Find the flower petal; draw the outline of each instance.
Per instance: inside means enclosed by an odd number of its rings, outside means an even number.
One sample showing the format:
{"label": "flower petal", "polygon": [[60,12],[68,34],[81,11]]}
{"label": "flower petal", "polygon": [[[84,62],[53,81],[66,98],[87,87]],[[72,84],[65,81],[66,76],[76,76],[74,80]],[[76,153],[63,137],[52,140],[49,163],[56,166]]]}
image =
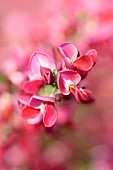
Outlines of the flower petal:
{"label": "flower petal", "polygon": [[38,60],[37,53],[38,52],[34,52],[31,57],[29,62],[28,71],[28,76],[30,80],[35,80],[33,79],[41,78],[40,69],[40,64]]}
{"label": "flower petal", "polygon": [[28,106],[24,106],[26,107],[23,107],[21,116],[25,119],[32,118],[36,117],[39,112],[39,110],[33,108]]}
{"label": "flower petal", "polygon": [[[81,87],[79,91],[78,91],[81,97],[81,99],[86,101],[90,99],[89,98],[87,91],[84,90],[86,89],[81,89]],[[89,90],[88,89],[88,91],[89,91]]]}
{"label": "flower petal", "polygon": [[64,57],[68,57],[69,58],[73,61],[75,61],[76,57],[77,59],[78,52],[77,48],[71,43],[67,43],[69,42],[61,44],[58,48],[58,52]]}
{"label": "flower petal", "polygon": [[86,78],[88,74],[88,71],[77,70],[77,71],[80,75],[82,80]]}
{"label": "flower petal", "polygon": [[56,98],[43,96],[33,95],[30,100],[30,106],[34,107],[35,108],[39,107],[42,103],[49,103],[47,102],[51,103],[55,103],[55,99]]}
{"label": "flower petal", "polygon": [[32,94],[37,92],[43,83],[43,80],[32,80],[34,81],[29,81],[25,82],[23,86],[23,90],[27,93],[28,93]]}
{"label": "flower petal", "polygon": [[40,71],[40,66],[47,68],[49,68],[53,71],[56,67],[54,62],[52,58],[48,55],[39,51],[37,51],[33,53],[30,60],[29,65],[28,75],[30,79],[42,78],[40,77],[42,77]]}
{"label": "flower petal", "polygon": [[42,76],[45,83],[50,84],[52,81],[53,83],[55,79],[52,73],[51,69],[40,66],[40,71]]}
{"label": "flower petal", "polygon": [[97,60],[97,51],[94,49],[89,50],[86,54],[87,55],[93,59],[93,65],[95,65]]}
{"label": "flower petal", "polygon": [[41,112],[39,114],[38,113],[36,117],[27,119],[26,121],[29,125],[33,125],[41,122],[43,118],[43,116]]}
{"label": "flower petal", "polygon": [[48,127],[50,127],[54,125],[57,119],[57,111],[55,107],[53,106],[55,105],[49,105],[47,104],[43,117],[43,121],[45,126]]}
{"label": "flower petal", "polygon": [[60,45],[57,49],[60,54],[63,58],[66,64],[66,67],[72,69],[73,68],[73,64],[72,63],[76,60],[78,53],[78,51],[76,47],[72,44],[67,42],[68,43],[64,43]]}
{"label": "flower petal", "polygon": [[93,64],[93,59],[91,57],[84,55],[85,56],[78,57],[75,61],[74,63],[73,63],[76,68],[81,70],[84,71],[88,71],[92,68]]}
{"label": "flower petal", "polygon": [[78,91],[78,88],[70,88],[71,93],[73,94],[78,103],[81,103],[81,97]]}
{"label": "flower petal", "polygon": [[82,89],[82,88],[76,86],[75,88],[71,88],[70,90],[75,97],[78,103],[82,103],[89,102],[92,100],[90,96],[92,95],[90,94],[92,94],[90,90],[86,89]]}
{"label": "flower petal", "polygon": [[57,81],[58,87],[62,94],[67,95],[70,93],[70,86],[73,85],[73,86],[78,84],[80,82],[81,78],[81,77],[78,73],[78,72],[70,70],[65,70],[67,71],[61,71],[58,73],[58,77]]}
{"label": "flower petal", "polygon": [[20,94],[18,97],[18,101],[20,104],[30,106],[30,100],[32,95],[26,95]]}

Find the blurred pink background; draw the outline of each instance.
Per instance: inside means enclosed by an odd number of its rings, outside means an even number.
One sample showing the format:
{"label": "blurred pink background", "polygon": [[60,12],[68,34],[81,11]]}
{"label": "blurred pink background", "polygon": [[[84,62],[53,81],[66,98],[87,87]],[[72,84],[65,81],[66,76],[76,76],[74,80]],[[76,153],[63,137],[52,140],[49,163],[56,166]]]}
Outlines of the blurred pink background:
{"label": "blurred pink background", "polygon": [[[0,170],[113,170],[113,0],[94,0],[90,1],[86,0],[34,0],[22,0],[18,1],[12,0],[0,0]],[[97,49],[98,54],[97,63],[94,69],[89,73],[88,78],[83,81],[83,85],[86,85],[92,91],[96,102],[88,104],[77,104],[74,100],[62,102],[58,107],[58,111],[59,113],[57,122],[52,129],[37,125],[33,126],[29,126],[24,123],[20,116],[20,111],[17,102],[17,97],[21,90],[21,86],[26,77],[26,71],[29,58],[32,53],[36,50],[42,51],[52,55],[58,45],[66,41],[74,43],[82,54],[91,48]],[[57,51],[55,54],[59,58]]]}

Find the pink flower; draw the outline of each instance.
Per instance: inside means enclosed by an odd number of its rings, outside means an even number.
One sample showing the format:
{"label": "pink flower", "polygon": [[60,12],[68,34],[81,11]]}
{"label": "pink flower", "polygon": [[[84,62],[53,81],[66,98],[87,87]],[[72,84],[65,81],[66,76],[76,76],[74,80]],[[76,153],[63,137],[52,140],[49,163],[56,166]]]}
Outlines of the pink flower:
{"label": "pink flower", "polygon": [[27,81],[23,84],[23,88],[24,92],[31,94],[37,93],[42,85],[43,85],[43,80],[40,79],[38,80]]}
{"label": "pink flower", "polygon": [[97,59],[97,51],[94,49],[92,49],[88,51],[85,55],[86,55],[92,58],[93,60],[93,67],[96,63]]}
{"label": "pink flower", "polygon": [[37,51],[38,52],[34,52],[30,59],[28,69],[28,73],[29,81],[25,82],[23,85],[23,90],[27,93],[31,94],[36,93],[38,92],[40,88],[44,83],[49,84],[53,83],[55,79],[54,75],[53,74],[54,69],[56,69],[55,63],[54,62],[50,56],[41,52]]}
{"label": "pink flower", "polygon": [[70,88],[73,87],[73,88],[80,82],[81,78],[81,77],[77,71],[69,70],[65,70],[63,71],[59,71],[58,76],[57,82],[59,90],[60,90],[62,94],[67,95],[70,93]]}
{"label": "pink flower", "polygon": [[57,117],[57,111],[54,105],[55,101],[55,98],[43,96],[31,95],[33,96],[29,95],[23,95],[21,94],[18,99],[19,103],[19,104],[22,109],[21,115],[27,123],[33,125],[31,124],[36,124],[42,121],[43,119],[43,122],[46,127],[50,127],[54,125],[56,121]]}
{"label": "pink flower", "polygon": [[52,71],[51,70],[51,69],[44,67],[40,67],[40,69],[41,75],[45,83],[49,84],[54,82],[55,78],[53,75]]}
{"label": "pink flower", "polygon": [[96,62],[96,58],[97,54],[96,50],[93,49],[88,51],[85,55],[81,56],[79,56],[79,53],[77,49],[73,44],[69,43],[64,43],[60,45],[57,49],[60,54],[63,58],[66,66],[66,68],[73,70],[88,71],[91,69]]}
{"label": "pink flower", "polygon": [[[28,124],[36,124],[42,121],[43,119],[43,122],[46,127],[50,127],[54,125],[56,121],[57,117],[57,111],[54,105],[55,105],[56,102],[60,102],[62,97],[61,93],[64,95],[69,95],[71,92],[79,103],[81,102],[85,103],[91,101],[92,101],[91,94],[89,90],[81,88],[79,85],[81,79],[85,78],[89,70],[95,65],[97,52],[93,49],[88,51],[84,56],[79,56],[79,53],[77,49],[73,44],[69,43],[62,43],[58,48],[59,53],[61,54],[64,60],[59,64],[61,65],[57,65],[57,69],[59,68],[60,71],[56,70],[56,66],[52,58],[48,55],[44,53],[38,51],[34,53],[33,54],[30,59],[28,69],[28,73],[29,81],[25,82],[23,86],[23,89],[26,94],[23,94],[19,96],[19,106],[21,107],[22,111],[21,115],[25,120]],[[38,96],[41,95],[43,96]]]}
{"label": "pink flower", "polygon": [[90,91],[86,89],[84,89],[78,86],[78,85],[80,82],[81,78],[80,74],[76,71],[68,70],[64,70],[66,71],[59,71],[58,75],[57,84],[58,82],[58,87],[61,92],[63,95],[67,95],[71,93],[73,94],[76,99],[78,103],[85,102],[93,101],[92,100],[91,95],[91,91]]}
{"label": "pink flower", "polygon": [[73,94],[76,99],[78,103],[86,103],[94,101],[94,98],[90,95],[92,94],[90,90],[81,88],[82,87],[76,86],[73,88],[74,87],[70,88],[71,93]]}
{"label": "pink flower", "polygon": [[29,63],[28,72],[28,76],[30,80],[38,80],[42,79],[45,83],[49,84],[54,81],[53,70],[56,69],[55,63],[54,62],[52,58],[48,55],[44,53],[37,51],[33,53],[30,59]]}

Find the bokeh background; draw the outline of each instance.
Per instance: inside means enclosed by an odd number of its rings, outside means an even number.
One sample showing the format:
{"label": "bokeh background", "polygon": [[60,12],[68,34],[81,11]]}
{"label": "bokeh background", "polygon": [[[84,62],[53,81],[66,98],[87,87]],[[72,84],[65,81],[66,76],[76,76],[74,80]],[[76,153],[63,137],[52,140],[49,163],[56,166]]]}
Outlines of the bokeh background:
{"label": "bokeh background", "polygon": [[[0,170],[113,170],[113,1],[111,0],[53,0],[21,0],[17,1],[13,0],[0,0]],[[45,128],[41,125],[30,126],[25,124],[20,115],[20,111],[18,107],[17,100],[18,95],[21,91],[21,86],[26,78],[26,72],[28,61],[30,56],[36,49],[59,57],[55,47],[66,41],[73,42],[79,50],[81,54],[84,54],[88,49],[95,48],[98,53],[97,63],[82,84],[86,86],[92,91],[95,98],[95,102],[88,104],[78,104],[73,100],[67,100],[58,105],[58,111],[59,113],[56,125],[52,128]]]}

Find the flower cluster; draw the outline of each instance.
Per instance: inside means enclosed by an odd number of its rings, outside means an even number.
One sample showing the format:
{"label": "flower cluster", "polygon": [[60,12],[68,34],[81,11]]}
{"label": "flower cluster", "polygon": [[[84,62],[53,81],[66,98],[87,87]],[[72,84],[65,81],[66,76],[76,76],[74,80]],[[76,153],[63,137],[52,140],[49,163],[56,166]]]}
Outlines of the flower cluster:
{"label": "flower cluster", "polygon": [[62,43],[57,49],[58,53],[61,55],[62,59],[61,63],[61,68],[57,69],[56,65],[53,59],[53,58],[46,54],[39,51],[34,52],[31,57],[29,63],[27,75],[28,73],[28,76],[29,80],[24,83],[23,88],[24,92],[23,93],[19,95],[18,99],[19,105],[21,109],[21,115],[25,121],[29,124],[36,124],[42,121],[46,127],[50,127],[54,125],[57,119],[57,110],[54,104],[61,100],[61,98],[72,93],[79,104],[80,103],[84,102],[88,102],[93,99],[91,97],[91,93],[92,92],[87,89],[80,87],[80,83],[82,79],[84,79],[95,64],[96,62],[97,54],[96,50],[92,49],[88,51],[85,55],[81,56],[80,55],[79,51],[77,49],[73,44],[69,43]]}

